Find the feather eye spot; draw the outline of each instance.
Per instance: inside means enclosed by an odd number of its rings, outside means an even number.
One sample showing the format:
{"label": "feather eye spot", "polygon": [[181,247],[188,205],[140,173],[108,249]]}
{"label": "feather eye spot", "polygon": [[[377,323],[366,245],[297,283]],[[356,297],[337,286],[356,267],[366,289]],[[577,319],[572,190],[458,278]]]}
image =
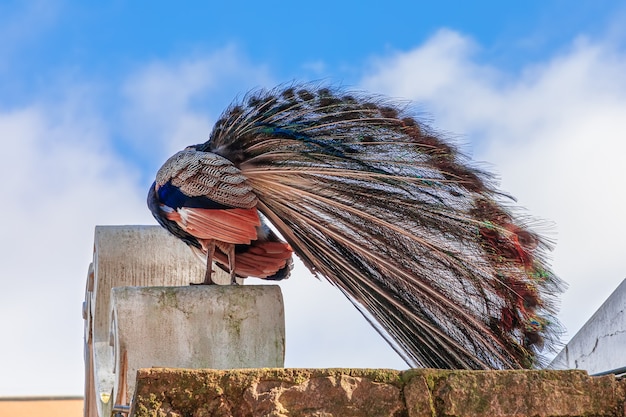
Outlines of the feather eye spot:
{"label": "feather eye spot", "polygon": [[282,98],[286,100],[291,101],[295,100],[295,90],[293,87],[289,87],[285,89],[281,92],[281,94]]}
{"label": "feather eye spot", "polygon": [[262,100],[259,96],[255,95],[252,96],[248,98],[248,106],[251,107],[255,108],[260,106],[262,104]]}
{"label": "feather eye spot", "polygon": [[333,111],[331,107],[341,104],[341,100],[337,98],[333,97],[320,97],[318,101],[319,103],[320,108],[329,108],[328,111]]}
{"label": "feather eye spot", "polygon": [[325,97],[332,97],[333,93],[332,95],[331,89],[323,87],[325,88],[320,88],[318,91],[318,95],[320,98]]}
{"label": "feather eye spot", "polygon": [[414,118],[410,117],[406,117],[401,119],[402,122],[405,127],[411,127],[418,126],[417,123]]}
{"label": "feather eye spot", "polygon": [[314,99],[315,97],[311,92],[305,89],[299,89],[297,93],[300,98],[305,101],[310,101]]}
{"label": "feather eye spot", "polygon": [[243,114],[244,110],[242,106],[236,105],[230,109],[229,114],[230,118],[237,118],[241,116]]}
{"label": "feather eye spot", "polygon": [[372,102],[365,102],[361,104],[361,108],[365,110],[378,110],[378,105]]}
{"label": "feather eye spot", "polygon": [[393,119],[397,119],[399,114],[397,109],[389,106],[384,106],[386,107],[381,107],[379,110],[382,117],[384,118]]}
{"label": "feather eye spot", "polygon": [[350,95],[344,95],[341,99],[342,102],[347,105],[353,106],[357,104],[358,104],[358,102],[356,98],[354,96]]}

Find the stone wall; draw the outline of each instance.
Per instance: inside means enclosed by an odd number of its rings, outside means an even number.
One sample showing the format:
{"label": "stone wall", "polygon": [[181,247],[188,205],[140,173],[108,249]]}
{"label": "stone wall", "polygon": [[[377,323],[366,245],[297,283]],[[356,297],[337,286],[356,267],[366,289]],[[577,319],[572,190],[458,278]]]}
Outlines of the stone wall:
{"label": "stone wall", "polygon": [[624,405],[626,397],[626,380],[618,380],[613,376],[591,377],[582,371],[465,371],[415,370],[401,371],[373,369],[296,369],[194,370],[154,368],[139,370],[131,415],[137,417],[212,417],[300,416],[323,417],[392,416],[399,417],[472,416],[611,416],[624,417]]}

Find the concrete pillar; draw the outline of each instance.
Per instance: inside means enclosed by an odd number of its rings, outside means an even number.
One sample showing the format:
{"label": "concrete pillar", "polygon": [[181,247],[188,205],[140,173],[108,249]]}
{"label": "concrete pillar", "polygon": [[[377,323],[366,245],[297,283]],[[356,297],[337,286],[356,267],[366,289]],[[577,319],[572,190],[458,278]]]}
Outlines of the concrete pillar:
{"label": "concrete pillar", "polygon": [[[284,351],[284,322],[282,296],[278,287],[254,287],[188,286],[192,282],[200,282],[204,279],[205,266],[184,243],[170,235],[161,226],[97,226],[95,231],[94,258],[88,274],[83,315],[85,322],[85,367],[86,371],[85,416],[109,416],[115,401],[128,400],[134,383],[135,369],[156,366],[229,368],[282,366]],[[213,279],[220,283],[229,283],[229,276],[217,268]],[[260,341],[258,331],[254,328],[262,329],[264,339]]]}
{"label": "concrete pillar", "polygon": [[279,287],[275,285],[258,286],[126,287],[120,287],[112,289],[112,327],[116,381],[114,392],[123,395],[124,385],[126,397],[117,399],[120,403],[128,403],[134,390],[137,369],[153,367],[229,369],[244,368],[275,368],[284,366],[284,315],[282,295]]}

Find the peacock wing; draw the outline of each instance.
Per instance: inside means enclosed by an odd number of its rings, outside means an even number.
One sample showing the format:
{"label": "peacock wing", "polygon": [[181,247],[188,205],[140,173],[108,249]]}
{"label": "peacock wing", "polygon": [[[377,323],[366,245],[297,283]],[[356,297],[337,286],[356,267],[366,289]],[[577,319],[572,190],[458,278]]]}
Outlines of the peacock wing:
{"label": "peacock wing", "polygon": [[167,220],[175,222],[182,230],[198,239],[207,240],[213,239],[227,243],[240,244],[248,244],[257,238],[257,228],[261,223],[256,207],[257,198],[252,189],[247,183],[244,175],[230,161],[216,154],[187,149],[169,158],[158,172],[155,185],[157,194],[161,199],[161,213]]}
{"label": "peacock wing", "polygon": [[[177,153],[168,159],[157,173],[156,180],[157,188],[169,182],[180,191],[183,195],[192,199],[197,198],[196,204],[207,206],[211,205],[209,201],[201,202],[203,197],[210,199],[216,207],[221,204],[225,208],[253,208],[256,204],[256,197],[252,189],[246,181],[246,177],[228,159],[213,153],[200,151],[189,148]],[[188,205],[194,204],[193,200],[189,201]]]}

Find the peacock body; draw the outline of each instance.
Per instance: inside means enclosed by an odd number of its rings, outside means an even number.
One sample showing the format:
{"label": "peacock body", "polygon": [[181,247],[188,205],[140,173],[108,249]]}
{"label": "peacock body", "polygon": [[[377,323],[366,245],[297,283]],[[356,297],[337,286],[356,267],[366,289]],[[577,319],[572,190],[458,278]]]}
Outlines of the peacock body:
{"label": "peacock body", "polygon": [[541,350],[555,344],[558,325],[554,318],[554,298],[561,290],[561,283],[545,262],[550,243],[529,228],[529,220],[518,217],[505,201],[510,198],[498,191],[490,174],[474,167],[457,149],[389,99],[312,85],[292,85],[253,92],[229,107],[218,120],[207,142],[189,147],[171,157],[158,172],[148,196],[148,205],[159,223],[207,259],[206,284],[211,283],[211,262],[231,273],[231,278],[253,276],[266,279],[284,279],[290,275],[292,250],[313,273],[330,281],[359,309],[412,367],[502,369],[536,367],[542,364]]}

